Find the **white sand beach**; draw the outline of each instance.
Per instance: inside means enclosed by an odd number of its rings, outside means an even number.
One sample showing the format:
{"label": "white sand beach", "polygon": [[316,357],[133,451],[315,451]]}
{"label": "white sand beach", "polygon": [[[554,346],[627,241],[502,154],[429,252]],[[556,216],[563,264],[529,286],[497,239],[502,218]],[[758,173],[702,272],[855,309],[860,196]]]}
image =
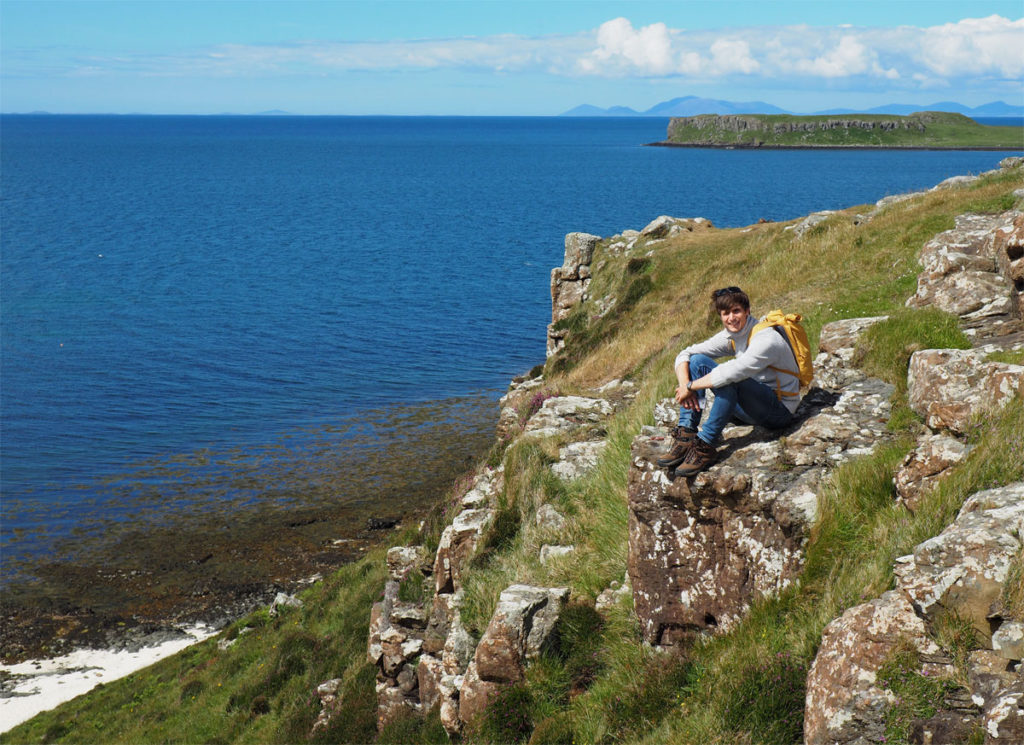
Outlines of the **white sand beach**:
{"label": "white sand beach", "polygon": [[61,657],[0,666],[0,672],[12,678],[5,682],[0,700],[0,731],[4,732],[40,713],[87,692],[99,684],[111,682],[150,665],[216,633],[215,629],[205,626],[196,626],[184,629],[185,636],[152,646],[145,646],[135,651],[125,650],[80,649]]}

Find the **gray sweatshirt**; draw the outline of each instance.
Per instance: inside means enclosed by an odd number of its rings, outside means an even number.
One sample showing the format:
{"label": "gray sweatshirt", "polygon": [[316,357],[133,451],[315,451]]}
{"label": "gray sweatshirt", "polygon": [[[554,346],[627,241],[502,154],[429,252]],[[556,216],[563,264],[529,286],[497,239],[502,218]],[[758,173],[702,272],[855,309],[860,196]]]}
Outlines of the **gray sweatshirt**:
{"label": "gray sweatshirt", "polygon": [[735,355],[733,359],[719,365],[710,372],[712,387],[718,387],[752,378],[768,386],[774,391],[789,394],[780,396],[782,402],[790,412],[794,412],[801,401],[799,395],[800,383],[795,375],[771,369],[773,367],[797,372],[798,366],[788,342],[775,329],[764,329],[751,338],[749,333],[760,320],[751,315],[743,329],[734,335],[725,329],[704,341],[687,347],[676,356],[674,368],[688,363],[692,354],[703,354],[713,358]]}

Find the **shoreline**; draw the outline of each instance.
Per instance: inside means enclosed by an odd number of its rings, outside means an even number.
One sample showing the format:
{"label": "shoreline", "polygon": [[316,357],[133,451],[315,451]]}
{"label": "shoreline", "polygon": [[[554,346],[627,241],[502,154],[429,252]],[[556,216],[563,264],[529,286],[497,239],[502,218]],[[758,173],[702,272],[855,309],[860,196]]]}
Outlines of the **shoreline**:
{"label": "shoreline", "polygon": [[3,723],[1,732],[6,732],[39,714],[85,693],[102,684],[112,682],[151,665],[184,649],[214,636],[218,631],[206,625],[197,625],[146,635],[136,642],[127,644],[121,648],[80,648],[60,657],[26,661],[9,665],[0,665],[0,719]]}
{"label": "shoreline", "polygon": [[668,141],[657,141],[659,142],[643,143],[643,147],[689,148],[708,149],[765,150],[892,150],[915,151],[980,151],[1003,152],[1024,152],[1024,143],[1021,147],[1011,146],[929,146],[907,145],[900,146],[894,145],[818,145],[806,144],[800,145],[778,144],[730,143],[680,143]]}
{"label": "shoreline", "polygon": [[[492,444],[497,414],[495,401],[488,395],[453,399],[448,402],[398,408],[360,434],[357,441],[329,442],[308,461],[277,467],[260,482],[261,500],[247,505],[209,500],[196,510],[169,515],[170,521],[138,520],[96,531],[97,541],[75,546],[75,553],[28,563],[22,576],[5,584],[0,599],[0,662],[5,665],[56,658],[83,649],[115,649],[134,636],[197,624],[217,629],[272,601],[278,592],[293,593],[313,576],[324,576],[357,559],[391,534],[391,528],[421,518],[464,472],[468,459],[474,460]],[[279,486],[302,466],[314,472],[319,489]],[[421,464],[421,470],[409,471],[409,459]],[[145,503],[132,508],[145,511]]]}
{"label": "shoreline", "polygon": [[[497,414],[495,402],[485,395],[451,399],[451,421],[424,427],[417,437],[391,436],[375,456],[376,468],[356,468],[374,482],[371,505],[363,499],[342,500],[332,508],[317,504],[270,512],[254,509],[248,517],[235,513],[235,531],[222,534],[208,516],[190,522],[183,517],[167,536],[162,529],[127,543],[115,543],[77,561],[55,562],[46,567],[46,577],[34,588],[42,603],[30,596],[4,592],[0,666],[0,732],[5,732],[100,685],[118,680],[219,634],[229,624],[260,608],[271,607],[278,593],[294,594],[342,565],[353,562],[391,537],[394,530],[423,519],[464,471],[463,458],[480,456],[493,441]],[[430,464],[431,478],[388,478],[392,471],[404,470],[409,456]],[[438,413],[438,405],[403,408],[402,417],[416,419]],[[164,572],[131,570],[133,564],[161,564]],[[249,554],[243,567],[224,560],[239,553]],[[204,533],[202,549],[197,555],[196,534]],[[305,539],[298,542],[284,535],[299,531]],[[346,468],[337,473],[351,478],[357,475]],[[120,553],[130,548],[134,555]]]}

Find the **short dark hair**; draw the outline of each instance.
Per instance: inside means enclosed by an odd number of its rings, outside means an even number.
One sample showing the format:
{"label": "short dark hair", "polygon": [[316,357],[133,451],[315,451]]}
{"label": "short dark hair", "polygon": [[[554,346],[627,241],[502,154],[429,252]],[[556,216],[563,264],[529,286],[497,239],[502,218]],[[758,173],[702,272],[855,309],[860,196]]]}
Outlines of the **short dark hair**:
{"label": "short dark hair", "polygon": [[727,311],[737,305],[741,306],[745,310],[749,311],[750,307],[750,303],[748,295],[741,289],[735,286],[728,287],[716,290],[712,294],[712,305],[717,312]]}

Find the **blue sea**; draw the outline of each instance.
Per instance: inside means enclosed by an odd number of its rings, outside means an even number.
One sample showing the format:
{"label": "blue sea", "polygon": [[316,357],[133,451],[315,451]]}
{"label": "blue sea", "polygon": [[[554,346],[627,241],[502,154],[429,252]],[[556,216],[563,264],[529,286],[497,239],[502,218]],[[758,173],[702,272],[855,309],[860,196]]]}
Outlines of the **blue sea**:
{"label": "blue sea", "polygon": [[[724,228],[875,201],[886,195],[929,187],[950,176],[992,169],[1007,153],[903,151],[742,151],[642,147],[664,138],[667,119],[85,116],[7,115],[1,118],[0,273],[0,477],[4,573],[19,559],[44,556],[100,534],[107,523],[140,521],[140,495],[166,519],[228,499],[242,507],[280,498],[280,482],[290,482],[289,501],[301,502],[305,484],[331,479],[334,498],[345,499],[345,483],[366,482],[373,447],[354,454],[344,480],[337,479],[347,442],[376,421],[369,441],[388,442],[390,428],[410,428],[387,413],[422,406],[444,418],[485,407],[490,417],[510,378],[544,361],[550,268],[562,263],[564,233],[581,230],[605,236],[642,227],[656,216],[703,217]],[[275,465],[268,479],[240,479],[269,460]]]}

